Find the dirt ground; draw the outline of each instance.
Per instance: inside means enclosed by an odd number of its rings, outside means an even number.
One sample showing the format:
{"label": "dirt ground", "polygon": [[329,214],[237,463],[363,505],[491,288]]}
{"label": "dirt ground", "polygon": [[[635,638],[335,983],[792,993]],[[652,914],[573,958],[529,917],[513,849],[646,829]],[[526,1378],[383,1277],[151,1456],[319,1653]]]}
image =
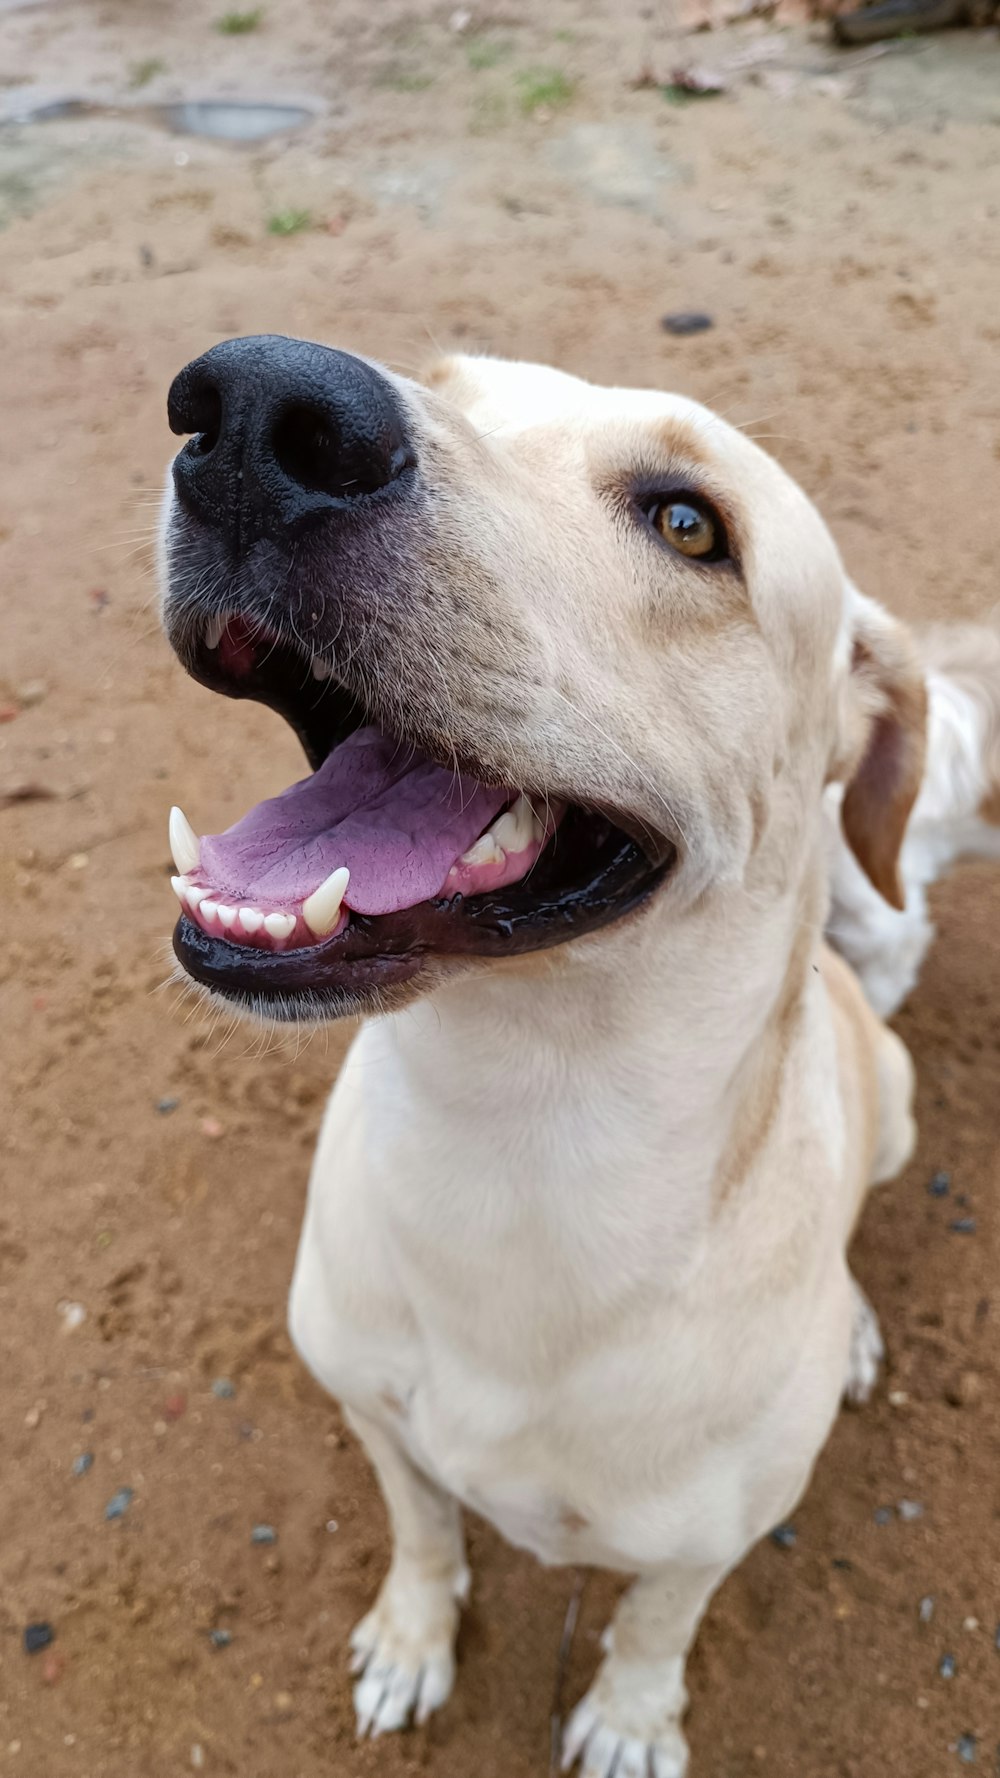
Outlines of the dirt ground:
{"label": "dirt ground", "polygon": [[[599,379],[670,386],[712,403],[768,445],[821,505],[860,584],[909,618],[982,613],[997,599],[996,530],[1000,470],[1000,37],[971,31],[838,59],[818,27],[745,24],[685,38],[668,7],[469,0],[471,17],[415,0],[271,0],[252,31],[220,33],[224,2],[9,5],[0,3],[0,588],[0,810],[2,1173],[0,1200],[0,1773],[11,1778],[170,1778],[192,1769],[251,1778],[539,1777],[547,1772],[559,1643],[574,1576],[540,1569],[473,1524],[474,1587],[454,1701],[423,1731],[357,1747],[343,1649],[387,1559],[383,1513],[367,1466],[289,1349],[283,1315],[310,1153],[324,1097],[349,1034],[270,1047],[215,1028],[166,983],[172,922],[165,812],[177,798],[202,830],[217,830],[299,773],[296,743],[268,713],[217,701],[185,680],[157,630],[151,542],[157,492],[170,451],[163,401],[171,374],[218,337],[246,331],[302,332],[414,367],[441,344],[543,358]],[[906,1175],[871,1201],[854,1258],[889,1338],[888,1375],[870,1409],[841,1418],[795,1521],[795,1547],[760,1547],[717,1596],[691,1662],[693,1778],[936,1778],[963,1763],[1000,1771],[1000,1117],[1000,872],[969,866],[936,895],[941,940],[899,1027],[919,1063],[921,1149]],[[300,132],[246,148],[171,133],[143,108],[193,96],[301,99],[314,116]],[[589,1578],[565,1684],[571,1702],[591,1672],[615,1582]],[[689,103],[660,88],[694,62],[724,71],[728,91]],[[698,309],[715,318],[710,332],[678,339],[660,329],[664,312]],[[107,109],[20,123],[30,108],[70,96]],[[43,1619],[55,1628],[51,1648],[27,1655],[24,1626]]]}

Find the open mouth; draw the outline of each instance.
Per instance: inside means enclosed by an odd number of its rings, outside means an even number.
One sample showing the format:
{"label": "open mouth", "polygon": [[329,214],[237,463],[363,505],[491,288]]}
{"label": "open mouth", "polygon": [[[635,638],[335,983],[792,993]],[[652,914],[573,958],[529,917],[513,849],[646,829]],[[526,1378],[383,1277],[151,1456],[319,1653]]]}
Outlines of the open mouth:
{"label": "open mouth", "polygon": [[667,873],[673,856],[651,858],[608,814],[544,796],[531,788],[498,785],[430,756],[406,737],[385,733],[324,658],[238,612],[214,618],[183,657],[194,678],[227,695],[253,698],[278,710],[299,734],[313,769],[311,775],[254,808],[223,834],[198,837],[177,808],[171,814],[170,839],[177,874],[172,881],[183,911],[174,936],[175,951],[186,972],[204,985],[273,1018],[329,1017],[379,1004],[438,959],[509,957],[560,943],[606,925],[642,903]]}

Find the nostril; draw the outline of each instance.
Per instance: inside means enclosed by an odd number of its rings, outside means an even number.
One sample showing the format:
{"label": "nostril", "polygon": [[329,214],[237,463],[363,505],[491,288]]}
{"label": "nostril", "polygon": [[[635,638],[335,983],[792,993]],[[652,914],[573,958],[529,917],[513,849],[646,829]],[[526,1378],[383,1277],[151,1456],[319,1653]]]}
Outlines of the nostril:
{"label": "nostril", "polygon": [[271,448],[276,462],[285,475],[299,486],[309,491],[340,495],[351,490],[345,483],[342,442],[329,417],[318,410],[302,404],[295,404],[285,409],[275,424],[271,440]]}
{"label": "nostril", "polygon": [[190,430],[196,435],[192,438],[190,449],[194,454],[208,456],[218,442],[222,424],[223,411],[221,394],[214,385],[206,383],[192,393],[190,404]]}

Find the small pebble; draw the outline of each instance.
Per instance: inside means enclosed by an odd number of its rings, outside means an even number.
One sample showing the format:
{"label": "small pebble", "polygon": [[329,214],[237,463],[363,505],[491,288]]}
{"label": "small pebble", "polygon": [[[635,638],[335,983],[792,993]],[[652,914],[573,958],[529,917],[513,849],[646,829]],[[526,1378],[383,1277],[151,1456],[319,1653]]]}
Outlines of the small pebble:
{"label": "small pebble", "polygon": [[65,1665],[63,1658],[57,1651],[51,1650],[46,1656],[42,1669],[43,1682],[49,1686],[57,1684],[62,1675]]}
{"label": "small pebble", "polygon": [[75,871],[81,871],[87,868],[89,861],[89,855],[82,852],[75,852],[68,857],[67,862],[68,868]]}
{"label": "small pebble", "polygon": [[933,1596],[928,1595],[921,1599],[919,1607],[919,1621],[923,1624],[927,1624],[931,1622],[934,1614],[935,1601]]}
{"label": "small pebble", "polygon": [[951,1220],[950,1230],[955,1233],[972,1235],[976,1233],[977,1227],[976,1219],[972,1217],[964,1217]]}
{"label": "small pebble", "polygon": [[232,1632],[224,1628],[217,1628],[210,1631],[209,1638],[213,1646],[217,1648],[223,1648],[229,1646],[232,1641]]}
{"label": "small pebble", "polygon": [[176,1421],[184,1415],[187,1407],[187,1398],[183,1392],[177,1392],[168,1397],[163,1405],[163,1417],[169,1421]]}
{"label": "small pebble", "polygon": [[974,1616],[968,1616],[963,1621],[963,1630],[967,1633],[975,1633],[980,1627],[979,1620]]}
{"label": "small pebble", "polygon": [[37,1653],[46,1648],[53,1642],[55,1634],[53,1627],[48,1622],[40,1621],[26,1625],[23,1634],[23,1642],[25,1650],[29,1655]]}
{"label": "small pebble", "polygon": [[196,1743],[192,1745],[190,1758],[192,1767],[199,1769],[203,1768],[205,1763],[205,1757],[203,1745]]}
{"label": "small pebble", "polygon": [[943,1197],[948,1195],[950,1190],[950,1175],[945,1171],[937,1171],[932,1177],[928,1184],[928,1192],[935,1197]]}
{"label": "small pebble", "polygon": [[63,1301],[58,1304],[58,1311],[62,1319],[64,1331],[68,1333],[77,1330],[86,1321],[86,1309],[82,1303],[70,1301]]}
{"label": "small pebble", "polygon": [[251,1543],[258,1545],[267,1545],[274,1544],[277,1540],[277,1533],[274,1527],[268,1524],[261,1523],[254,1526],[251,1532]]}
{"label": "small pebble", "polygon": [[72,1462],[72,1474],[78,1477],[88,1473],[94,1462],[94,1454],[90,1451],[81,1453]]}
{"label": "small pebble", "polygon": [[893,1512],[891,1508],[883,1506],[875,1509],[873,1516],[876,1524],[880,1526],[884,1526],[892,1522],[893,1518]]}
{"label": "small pebble", "polygon": [[960,1760],[967,1764],[975,1764],[977,1743],[974,1735],[966,1733],[960,1736],[957,1745],[957,1750]]}
{"label": "small pebble", "polygon": [[45,1403],[38,1403],[25,1414],[24,1423],[25,1427],[31,1430],[35,1430],[39,1425],[44,1411]]}
{"label": "small pebble", "polygon": [[326,1522],[326,1529],[328,1533],[335,1534],[339,1528],[339,1523],[336,1519],[331,1519]]}
{"label": "small pebble", "polygon": [[231,1399],[236,1393],[234,1384],[227,1378],[216,1378],[212,1384],[212,1392],[218,1399]]}
{"label": "small pebble", "polygon": [[965,1370],[947,1384],[944,1396],[953,1407],[972,1407],[981,1399],[983,1392],[983,1381],[977,1373]]}
{"label": "small pebble", "polygon": [[957,1663],[954,1656],[947,1654],[940,1659],[938,1672],[942,1678],[948,1680],[954,1678],[957,1671]]}
{"label": "small pebble", "polygon": [[924,1514],[924,1506],[919,1502],[905,1499],[898,1502],[898,1512],[901,1519],[905,1522],[912,1522],[920,1519]]}
{"label": "small pebble", "polygon": [[224,1125],[216,1118],[208,1116],[202,1119],[200,1125],[201,1133],[210,1140],[218,1140],[224,1135],[225,1131]]}
{"label": "small pebble", "polygon": [[107,1504],[105,1510],[105,1518],[109,1521],[117,1520],[125,1515],[133,1498],[133,1490],[127,1486],[116,1491]]}
{"label": "small pebble", "polygon": [[888,1399],[891,1406],[897,1409],[904,1407],[909,1403],[910,1398],[908,1392],[904,1390],[895,1390],[889,1392]]}
{"label": "small pebble", "polygon": [[21,705],[26,708],[35,705],[44,699],[47,693],[47,688],[44,682],[39,680],[34,680],[23,684],[17,688],[17,696]]}
{"label": "small pebble", "polygon": [[274,1695],[274,1704],[277,1711],[285,1716],[291,1712],[293,1701],[291,1695],[286,1691],[280,1691]]}
{"label": "small pebble", "polygon": [[156,1104],[156,1111],[162,1115],[166,1115],[172,1112],[178,1108],[180,1101],[177,1097],[166,1096],[158,1100]]}
{"label": "small pebble", "polygon": [[662,329],[672,335],[682,337],[694,335],[711,329],[714,325],[713,317],[703,312],[675,312],[662,316],[660,324]]}
{"label": "small pebble", "polygon": [[797,1533],[794,1527],[789,1524],[777,1526],[771,1533],[771,1540],[778,1547],[782,1549],[789,1549],[795,1547],[797,1540]]}

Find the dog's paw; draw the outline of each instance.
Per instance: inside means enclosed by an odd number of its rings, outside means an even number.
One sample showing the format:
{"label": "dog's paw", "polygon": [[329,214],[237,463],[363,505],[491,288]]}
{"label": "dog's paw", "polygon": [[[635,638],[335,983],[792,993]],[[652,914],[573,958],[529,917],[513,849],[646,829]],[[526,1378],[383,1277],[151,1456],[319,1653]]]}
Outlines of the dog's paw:
{"label": "dog's paw", "polygon": [[455,1679],[454,1647],[458,1624],[458,1600],[462,1591],[459,1578],[453,1584],[402,1578],[390,1572],[374,1607],[354,1630],[351,1639],[351,1672],[360,1676],[354,1690],[358,1737],[373,1736],[423,1723],[449,1698]]}
{"label": "dog's paw", "polygon": [[565,1773],[579,1760],[580,1778],[684,1778],[688,1764],[687,1743],[678,1723],[662,1725],[655,1743],[619,1731],[603,1717],[588,1695],[573,1713],[564,1735],[562,1767]]}
{"label": "dog's paw", "polygon": [[654,1677],[647,1670],[632,1672],[612,1656],[590,1691],[573,1712],[563,1737],[562,1768],[566,1773],[579,1761],[580,1778],[684,1778],[688,1765],[688,1747],[679,1722],[686,1704],[681,1663],[670,1663]]}
{"label": "dog's paw", "polygon": [[870,1399],[878,1379],[880,1368],[885,1355],[885,1348],[876,1314],[859,1285],[852,1280],[854,1304],[848,1371],[844,1393],[846,1401],[853,1406],[862,1406]]}

